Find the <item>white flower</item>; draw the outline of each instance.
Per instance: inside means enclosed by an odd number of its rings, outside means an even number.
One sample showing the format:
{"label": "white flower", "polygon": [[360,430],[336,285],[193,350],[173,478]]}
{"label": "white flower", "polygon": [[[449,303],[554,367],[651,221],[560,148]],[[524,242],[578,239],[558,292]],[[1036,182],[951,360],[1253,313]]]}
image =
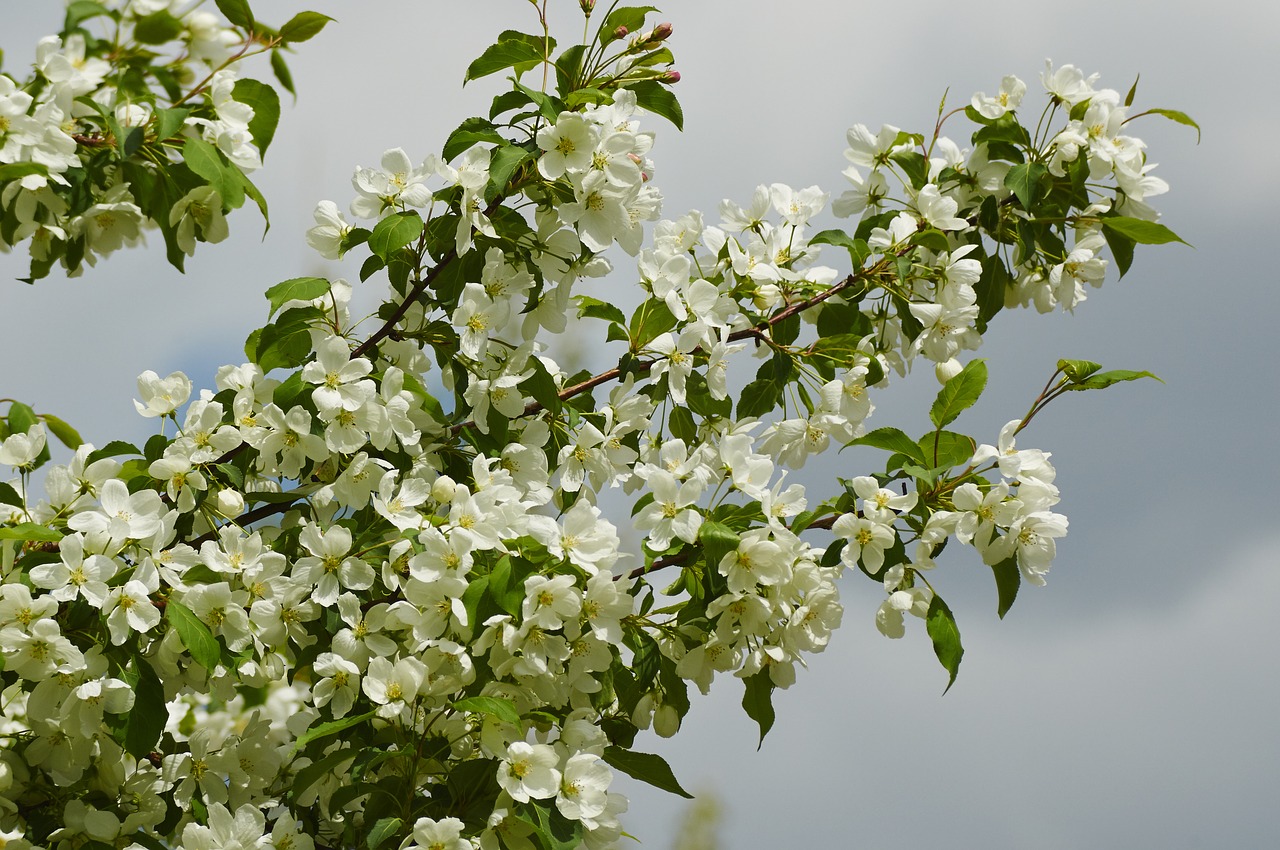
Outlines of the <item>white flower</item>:
{"label": "white flower", "polygon": [[971,102],[974,109],[988,119],[996,119],[1019,106],[1026,91],[1026,84],[1014,75],[1007,75],[1002,80],[999,92],[994,97],[988,97],[982,92],[976,93],[973,97]]}
{"label": "white flower", "polygon": [[545,799],[558,795],[561,775],[555,767],[560,761],[553,747],[543,744],[531,745],[522,741],[518,741],[509,745],[505,758],[499,763],[497,779],[501,787],[516,801],[526,803],[531,799]]}
{"label": "white flower", "polygon": [[0,444],[0,463],[22,469],[28,469],[32,467],[39,456],[45,449],[47,439],[44,426],[37,422],[31,426],[27,432],[9,435]]}

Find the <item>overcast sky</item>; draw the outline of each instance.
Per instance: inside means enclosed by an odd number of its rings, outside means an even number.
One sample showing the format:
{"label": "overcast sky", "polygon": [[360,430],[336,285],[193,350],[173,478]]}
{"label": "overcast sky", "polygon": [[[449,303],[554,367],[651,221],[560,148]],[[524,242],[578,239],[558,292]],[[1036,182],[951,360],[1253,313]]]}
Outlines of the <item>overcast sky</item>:
{"label": "overcast sky", "polygon": [[[655,121],[657,176],[671,218],[694,206],[713,214],[723,196],[745,202],[756,183],[776,181],[842,192],[844,130],[854,122],[928,130],[945,88],[956,105],[1014,72],[1035,88],[1045,58],[1077,64],[1123,92],[1141,72],[1136,105],[1183,109],[1201,122],[1205,137],[1156,117],[1132,125],[1173,190],[1157,201],[1165,222],[1195,247],[1140,248],[1131,274],[1092,293],[1074,316],[1002,313],[982,349],[992,373],[988,396],[956,426],[992,441],[1002,423],[1021,414],[1060,357],[1084,357],[1114,368],[1150,369],[1164,378],[1065,399],[1040,416],[1019,442],[1052,451],[1071,528],[1045,588],[1027,588],[1005,621],[997,621],[991,578],[975,559],[948,552],[936,579],[958,618],[968,653],[950,694],[920,624],[899,643],[880,638],[871,619],[883,592],[852,575],[844,584],[845,626],[790,691],[776,694],[777,725],[759,753],[737,681],[724,680],[695,707],[678,739],[637,744],[666,754],[686,788],[711,790],[723,799],[725,849],[874,845],[1011,848],[1258,847],[1274,844],[1274,801],[1280,789],[1280,617],[1280,529],[1276,524],[1277,436],[1275,203],[1280,183],[1274,86],[1280,74],[1280,5],[1260,2],[1125,4],[1113,2],[878,3],[669,0],[662,17],[673,22],[686,133]],[[22,255],[0,256],[0,392],[73,421],[92,442],[144,438],[150,427],[132,412],[137,373],[182,370],[207,387],[218,364],[241,362],[244,336],[265,320],[264,289],[283,279],[327,271],[302,242],[316,200],[349,201],[351,170],[397,145],[421,159],[467,115],[482,114],[501,83],[485,80],[460,89],[463,69],[504,27],[532,28],[528,2],[505,0],[467,3],[317,0],[305,5],[340,19],[292,60],[300,100],[287,110],[258,182],[271,203],[272,229],[264,241],[254,211],[237,212],[227,244],[201,247],[184,278],[165,265],[161,252],[122,252],[76,281],[56,277],[27,288]],[[56,29],[60,3],[0,0],[6,70],[21,74],[37,37]],[[683,810],[683,801],[635,788],[628,829],[651,847],[664,847]],[[881,396],[874,422],[920,430],[936,385],[926,372]],[[635,278],[630,264],[591,292],[616,301]],[[261,17],[278,24],[303,3],[256,2]],[[861,475],[864,456],[846,452],[833,462],[844,476]]]}

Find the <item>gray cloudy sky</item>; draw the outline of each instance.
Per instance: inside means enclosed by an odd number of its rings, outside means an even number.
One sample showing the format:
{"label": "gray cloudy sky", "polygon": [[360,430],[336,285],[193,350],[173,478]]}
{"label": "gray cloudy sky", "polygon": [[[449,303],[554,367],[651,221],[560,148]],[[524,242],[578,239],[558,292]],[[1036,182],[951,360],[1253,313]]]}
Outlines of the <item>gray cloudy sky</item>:
{"label": "gray cloudy sky", "polygon": [[[982,349],[992,371],[988,395],[957,425],[988,439],[1026,407],[1060,357],[1085,357],[1115,368],[1150,369],[1164,378],[1061,401],[1024,433],[1024,443],[1053,451],[1071,529],[1045,588],[1027,588],[1005,622],[997,621],[990,577],[965,553],[945,559],[937,580],[958,617],[968,654],[949,695],[921,627],[900,642],[885,641],[871,623],[881,592],[853,576],[845,583],[845,626],[792,690],[776,694],[777,725],[759,753],[732,679],[696,704],[678,739],[642,743],[666,755],[687,788],[713,790],[725,803],[725,848],[869,845],[1013,848],[1258,847],[1274,843],[1273,804],[1280,787],[1279,665],[1280,533],[1275,518],[1277,388],[1274,323],[1280,304],[1273,258],[1280,122],[1272,103],[1280,65],[1280,5],[1260,2],[1079,2],[883,3],[668,0],[662,17],[675,23],[686,133],[661,125],[654,155],[669,217],[695,206],[712,214],[722,196],[746,201],[756,183],[778,181],[842,191],[844,130],[854,122],[927,130],[945,88],[957,105],[1014,72],[1033,85],[1046,57],[1076,64],[1122,92],[1141,73],[1137,104],[1186,110],[1202,124],[1204,136],[1154,117],[1134,125],[1173,191],[1157,201],[1168,225],[1197,247],[1140,248],[1131,275],[1092,294],[1075,316],[1004,313]],[[259,241],[253,212],[236,214],[230,243],[202,247],[184,279],[145,250],[121,254],[79,280],[50,279],[33,288],[11,281],[26,272],[20,255],[0,256],[0,391],[75,422],[92,442],[144,437],[149,427],[132,413],[137,373],[181,369],[206,386],[217,364],[242,361],[242,339],[265,318],[263,290],[282,279],[323,270],[302,241],[316,199],[349,200],[351,169],[401,145],[416,159],[434,151],[463,117],[484,112],[498,82],[459,87],[465,65],[504,27],[530,27],[529,5],[521,0],[463,3],[317,0],[306,5],[340,19],[292,62],[301,97],[286,113],[259,182],[272,205],[272,232]],[[7,68],[19,73],[39,36],[55,29],[61,3],[0,0]],[[650,848],[667,846],[684,807],[678,799],[635,788],[629,826]],[[926,373],[880,397],[875,422],[919,430],[936,385]],[[629,264],[592,293],[609,298],[635,280]],[[263,17],[280,22],[304,3],[256,2]],[[833,462],[849,477],[868,456],[849,452]]]}

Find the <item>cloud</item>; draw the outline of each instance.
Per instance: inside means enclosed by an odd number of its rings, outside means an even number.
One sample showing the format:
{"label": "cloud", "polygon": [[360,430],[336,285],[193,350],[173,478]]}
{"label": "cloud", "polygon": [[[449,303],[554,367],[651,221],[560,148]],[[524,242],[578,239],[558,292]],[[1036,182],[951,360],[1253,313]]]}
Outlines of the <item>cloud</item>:
{"label": "cloud", "polygon": [[[1273,649],[1280,644],[1280,623],[1269,613],[1280,596],[1280,537],[1243,546],[1214,565],[1215,579],[1194,596],[1155,612],[1090,621],[1088,628],[1046,628],[1026,618],[1016,625],[974,612],[959,615],[968,650],[957,685],[942,698],[945,675],[932,659],[922,628],[901,642],[887,642],[871,626],[870,584],[846,584],[846,625],[793,689],[776,695],[777,726],[756,754],[754,728],[737,705],[738,683],[718,680],[711,698],[697,702],[678,740],[638,744],[665,753],[685,786],[712,788],[725,804],[724,846],[735,850],[787,846],[931,846],[942,840],[955,847],[1018,848],[1264,846],[1273,835],[1268,813],[1280,776],[1280,738],[1273,715],[1280,698],[1280,668]],[[661,846],[664,827],[675,822],[680,805],[653,792],[636,791],[631,807],[632,830],[652,846]]]}

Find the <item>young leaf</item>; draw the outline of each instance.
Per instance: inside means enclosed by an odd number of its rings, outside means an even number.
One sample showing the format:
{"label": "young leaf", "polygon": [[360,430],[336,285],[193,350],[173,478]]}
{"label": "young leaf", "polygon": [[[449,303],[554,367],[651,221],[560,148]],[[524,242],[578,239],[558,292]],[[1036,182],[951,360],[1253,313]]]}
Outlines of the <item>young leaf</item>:
{"label": "young leaf", "polygon": [[1180,111],[1160,108],[1152,108],[1136,115],[1131,116],[1123,123],[1126,123],[1144,115],[1150,114],[1159,115],[1177,123],[1194,128],[1197,132],[1197,144],[1199,144],[1201,139],[1201,129],[1197,122],[1185,113]]}
{"label": "young leaf", "polygon": [[615,746],[607,746],[601,758],[609,765],[632,777],[658,788],[688,799],[694,798],[680,786],[669,765],[661,756],[633,751]]}
{"label": "young leaf", "polygon": [[975,404],[986,386],[988,375],[984,360],[977,358],[968,364],[956,375],[944,385],[938,394],[930,410],[930,417],[936,428],[942,428],[956,419],[962,411]]}
{"label": "young leaf", "polygon": [[734,530],[719,522],[709,520],[702,523],[698,532],[698,539],[703,548],[708,568],[713,570],[717,569],[722,559],[728,554],[737,548],[740,542],[740,537]]}
{"label": "young leaf", "polygon": [[927,631],[933,643],[935,654],[940,662],[949,673],[949,680],[945,693],[955,681],[964,650],[961,644],[960,635],[952,613],[941,597],[935,595],[930,604],[926,617]]}
{"label": "young leaf", "polygon": [[1065,388],[1072,391],[1080,391],[1105,388],[1121,382],[1133,381],[1143,378],[1152,378],[1163,383],[1159,377],[1148,371],[1113,370],[1094,374],[1082,380],[1069,383]]}
{"label": "young leaf", "polygon": [[165,616],[194,660],[209,671],[214,671],[221,661],[221,650],[218,642],[204,622],[198,618],[192,610],[174,599],[169,599],[165,608]]}
{"label": "young leaf", "polygon": [[310,301],[320,297],[330,291],[330,283],[326,278],[306,277],[288,280],[280,283],[267,290],[265,294],[271,305],[269,316],[273,316],[282,305],[293,300]]}
{"label": "young leaf", "polygon": [[1079,382],[1102,369],[1101,365],[1095,362],[1083,360],[1061,359],[1057,363],[1057,367],[1071,382]]}
{"label": "young leaf", "polygon": [[281,26],[279,33],[282,40],[287,43],[297,43],[307,41],[321,32],[327,23],[334,20],[332,17],[313,11],[304,11],[297,14]]}

